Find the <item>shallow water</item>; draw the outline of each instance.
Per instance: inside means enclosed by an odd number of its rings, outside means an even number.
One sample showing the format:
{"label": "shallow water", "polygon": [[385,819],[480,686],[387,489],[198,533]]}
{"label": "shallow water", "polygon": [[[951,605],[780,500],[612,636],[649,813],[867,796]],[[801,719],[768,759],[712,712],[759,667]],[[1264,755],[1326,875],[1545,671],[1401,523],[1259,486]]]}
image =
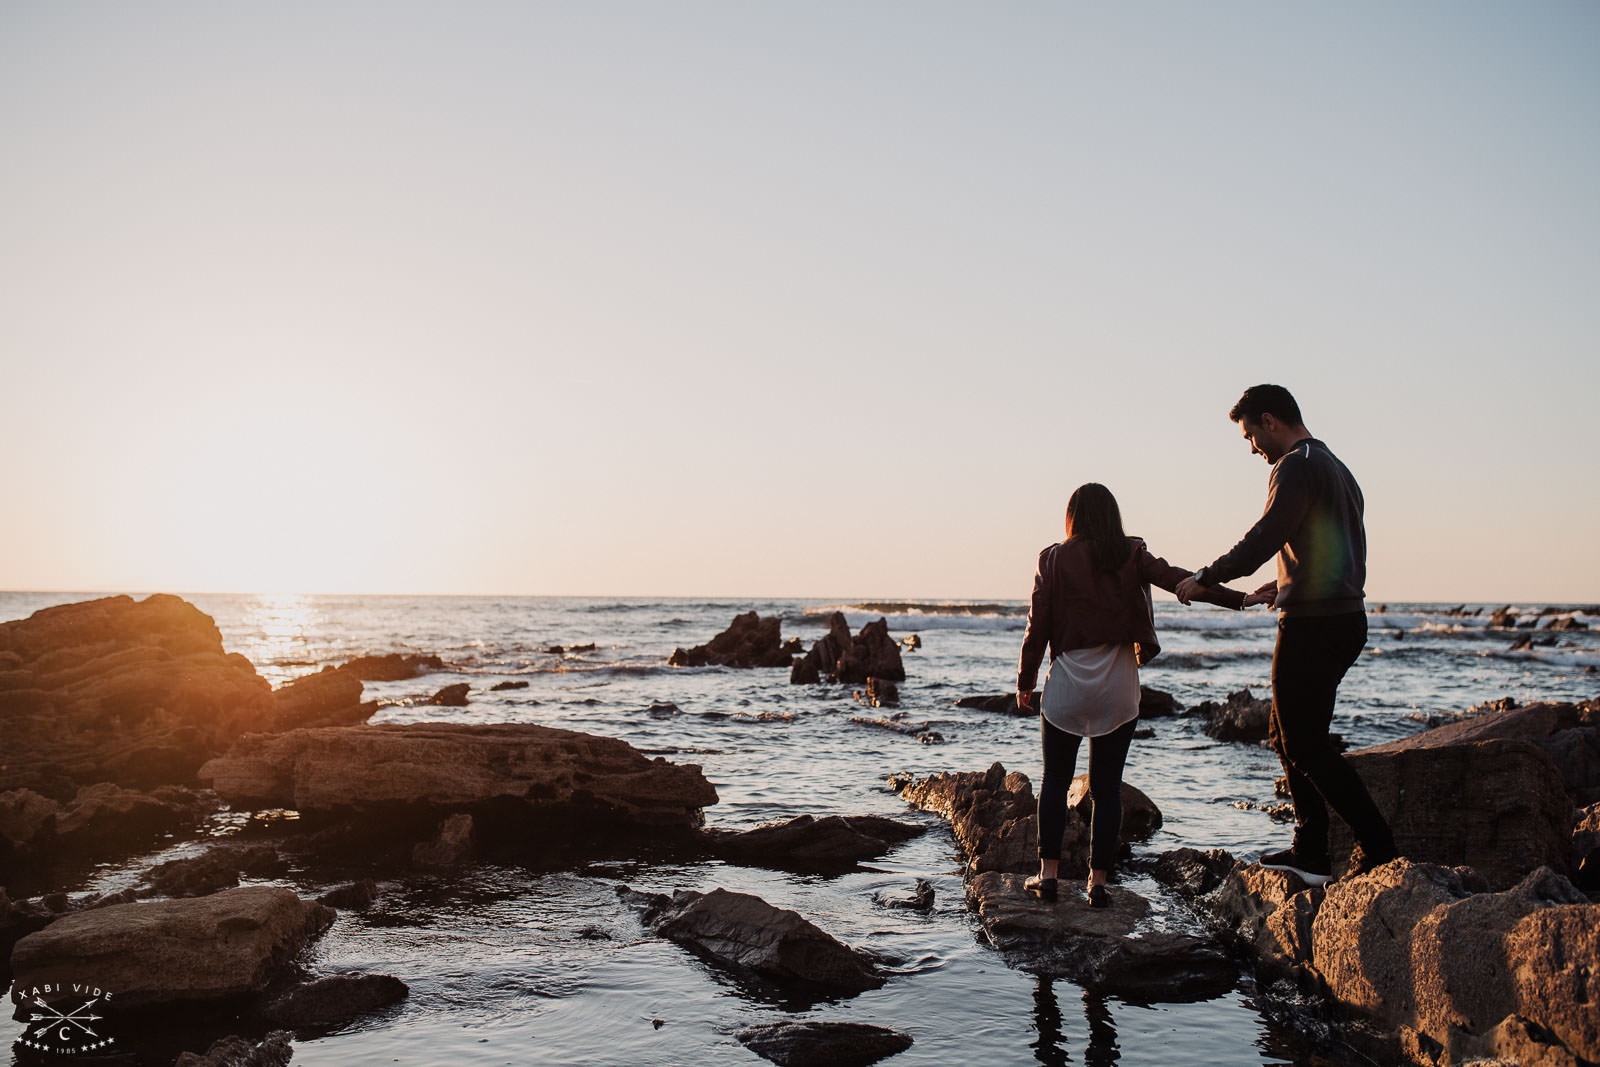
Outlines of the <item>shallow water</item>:
{"label": "shallow water", "polygon": [[[698,763],[720,793],[707,824],[740,827],[804,813],[880,814],[921,821],[932,829],[857,872],[830,878],[635,854],[599,858],[559,872],[482,864],[466,876],[391,876],[371,912],[344,912],[310,959],[315,971],[382,971],[410,983],[410,999],[383,1015],[296,1044],[295,1063],[650,1064],[763,1062],[733,1037],[742,1028],[794,1016],[868,1022],[911,1033],[916,1044],[890,1062],[909,1065],[970,1061],[1117,1064],[1364,1062],[1351,1049],[1314,1049],[1306,1038],[1272,1023],[1248,980],[1224,997],[1197,1004],[1135,1005],[1009,969],[984,944],[964,906],[953,841],[940,819],[908,810],[884,782],[889,773],[981,770],[993,762],[1037,776],[1037,721],[952,707],[957,697],[1010,691],[1024,618],[1018,603],[967,610],[884,604],[894,636],[921,635],[923,649],[906,654],[900,711],[944,736],[937,746],[849,721],[890,713],[862,708],[844,686],[790,687],[785,670],[672,669],[664,664],[674,647],[704,643],[743,610],[784,617],[784,633],[809,643],[824,632],[828,611],[841,606],[854,629],[878,614],[823,602],[477,598],[194,598],[217,622],[227,649],[244,653],[274,685],[363,652],[438,652],[450,669],[424,678],[367,685],[367,698],[392,702],[373,721],[532,721],[613,736],[678,762]],[[1509,653],[1510,635],[1443,612],[1452,605],[1394,605],[1372,617],[1368,650],[1344,683],[1335,729],[1356,747],[1415,732],[1426,715],[1451,715],[1485,699],[1579,699],[1600,695],[1600,630],[1555,635],[1571,647]],[[778,1004],[671,943],[647,936],[615,892],[621,884],[649,892],[728,887],[798,911],[838,938],[895,960],[884,988],[834,1003]],[[1288,829],[1268,816],[1278,762],[1265,747],[1215,742],[1185,717],[1150,721],[1155,737],[1134,742],[1126,777],[1160,806],[1166,823],[1137,853],[1154,854],[1182,845],[1247,853],[1285,841]],[[1266,696],[1274,622],[1266,612],[1239,613],[1158,604],[1164,653],[1141,679],[1191,705],[1247,686]],[[875,892],[908,892],[918,877],[934,883],[937,903],[928,915],[877,906]],[[0,619],[83,595],[0,594]],[[432,692],[459,680],[473,685],[471,706],[454,710],[421,704]],[[131,885],[133,872],[159,856],[101,869],[85,888]],[[334,879],[292,870],[281,882],[312,896]],[[1151,881],[1129,874],[1125,887],[1156,898]],[[1191,922],[1174,904],[1151,921]],[[493,693],[490,685],[515,679],[529,688]],[[592,644],[594,651],[555,653],[545,648]],[[21,1027],[6,1019],[0,1038],[9,1041]]]}

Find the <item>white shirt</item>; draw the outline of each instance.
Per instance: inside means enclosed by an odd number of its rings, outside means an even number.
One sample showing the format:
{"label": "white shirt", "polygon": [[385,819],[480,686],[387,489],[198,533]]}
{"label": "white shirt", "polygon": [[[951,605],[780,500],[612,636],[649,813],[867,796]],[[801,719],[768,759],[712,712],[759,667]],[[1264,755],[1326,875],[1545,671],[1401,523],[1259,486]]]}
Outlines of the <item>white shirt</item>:
{"label": "white shirt", "polygon": [[1073,735],[1095,737],[1110,733],[1138,716],[1140,696],[1138,666],[1132,643],[1100,645],[1071,650],[1060,655],[1051,664],[1040,701],[1041,714],[1052,725]]}

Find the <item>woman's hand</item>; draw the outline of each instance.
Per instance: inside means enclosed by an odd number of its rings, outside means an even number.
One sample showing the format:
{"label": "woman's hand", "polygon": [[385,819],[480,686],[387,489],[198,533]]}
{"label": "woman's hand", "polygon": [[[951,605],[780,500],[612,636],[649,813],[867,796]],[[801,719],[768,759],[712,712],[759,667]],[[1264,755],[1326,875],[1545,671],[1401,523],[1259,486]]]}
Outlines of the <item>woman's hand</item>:
{"label": "woman's hand", "polygon": [[1261,586],[1245,597],[1242,604],[1243,608],[1259,604],[1271,605],[1275,602],[1277,594],[1277,581],[1275,580]]}
{"label": "woman's hand", "polygon": [[1019,708],[1024,711],[1032,711],[1031,704],[1032,692],[1017,691],[1017,704]]}

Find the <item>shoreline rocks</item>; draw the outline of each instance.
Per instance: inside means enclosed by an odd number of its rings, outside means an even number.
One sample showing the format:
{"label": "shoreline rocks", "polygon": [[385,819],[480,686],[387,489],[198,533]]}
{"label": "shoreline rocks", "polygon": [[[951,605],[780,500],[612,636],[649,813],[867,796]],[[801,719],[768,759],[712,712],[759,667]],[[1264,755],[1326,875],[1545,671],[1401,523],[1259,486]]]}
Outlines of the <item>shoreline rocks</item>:
{"label": "shoreline rocks", "polygon": [[805,871],[847,870],[868,859],[875,859],[906,840],[924,833],[926,827],[879,816],[827,816],[819,818],[806,814],[784,822],[769,823],[746,831],[707,829],[701,833],[707,847],[714,855],[745,864]]}
{"label": "shoreline rocks", "polygon": [[824,681],[851,684],[867,684],[872,677],[884,682],[904,682],[906,677],[901,655],[901,645],[889,637],[887,620],[883,618],[865,624],[857,635],[851,636],[847,622],[842,612],[834,612],[829,621],[829,632],[815,643],[808,653],[793,660],[790,684],[814,684]]}
{"label": "shoreline rocks", "polygon": [[861,1023],[806,1020],[782,1022],[743,1030],[735,1034],[736,1039],[759,1055],[783,1067],[865,1067],[910,1048],[914,1040],[908,1035],[885,1028]]}
{"label": "shoreline rocks", "polygon": [[781,638],[781,617],[760,618],[754,610],[735,617],[728,628],[706,644],[687,649],[678,648],[669,656],[668,665],[678,667],[727,666],[739,668],[787,667],[800,649],[800,641],[796,638],[784,643]]}

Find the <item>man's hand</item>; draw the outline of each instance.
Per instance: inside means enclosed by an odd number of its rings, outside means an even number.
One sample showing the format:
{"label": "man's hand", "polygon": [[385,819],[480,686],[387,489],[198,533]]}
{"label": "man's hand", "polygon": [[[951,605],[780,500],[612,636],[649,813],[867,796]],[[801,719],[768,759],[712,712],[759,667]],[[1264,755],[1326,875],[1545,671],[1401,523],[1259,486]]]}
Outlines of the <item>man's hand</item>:
{"label": "man's hand", "polygon": [[1259,604],[1271,605],[1275,603],[1277,592],[1277,581],[1275,580],[1262,585],[1244,598],[1242,607],[1247,607]]}
{"label": "man's hand", "polygon": [[1024,711],[1032,711],[1031,704],[1032,692],[1017,691],[1017,704],[1019,708]]}
{"label": "man's hand", "polygon": [[1177,584],[1175,591],[1176,598],[1184,605],[1189,605],[1194,597],[1198,595],[1205,587],[1201,585],[1191,577],[1186,577]]}

